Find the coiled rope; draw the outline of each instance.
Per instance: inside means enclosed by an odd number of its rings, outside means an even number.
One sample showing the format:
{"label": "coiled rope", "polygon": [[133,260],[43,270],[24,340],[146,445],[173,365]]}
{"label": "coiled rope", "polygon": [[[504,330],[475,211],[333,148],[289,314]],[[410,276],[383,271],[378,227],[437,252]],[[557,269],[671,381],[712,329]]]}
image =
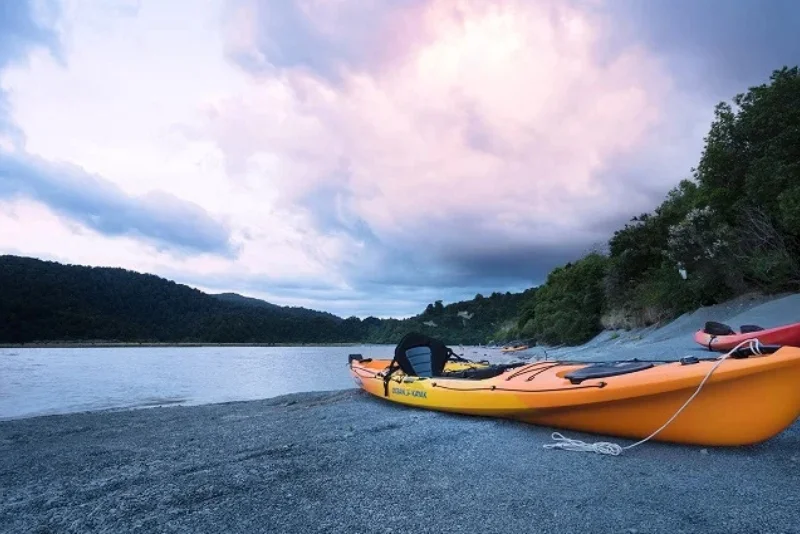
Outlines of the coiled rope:
{"label": "coiled rope", "polygon": [[696,397],[715,370],[729,357],[742,347],[746,345],[753,354],[762,354],[761,348],[762,344],[758,339],[754,338],[740,343],[724,355],[712,366],[695,391],[667,422],[647,437],[635,443],[624,447],[612,442],[602,442],[588,443],[578,440],[565,437],[559,432],[553,432],[551,436],[555,443],[543,444],[544,449],[559,449],[580,452],[593,452],[599,454],[618,456],[624,451],[631,449],[648,441],[669,425],[690,403]]}

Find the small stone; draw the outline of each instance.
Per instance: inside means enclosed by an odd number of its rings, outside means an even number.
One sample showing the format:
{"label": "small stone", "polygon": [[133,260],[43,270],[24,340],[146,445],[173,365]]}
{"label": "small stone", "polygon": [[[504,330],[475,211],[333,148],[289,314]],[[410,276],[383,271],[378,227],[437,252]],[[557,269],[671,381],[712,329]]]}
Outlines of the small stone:
{"label": "small stone", "polygon": [[700,452],[702,454],[708,454],[708,450],[704,448],[705,449],[701,449]]}

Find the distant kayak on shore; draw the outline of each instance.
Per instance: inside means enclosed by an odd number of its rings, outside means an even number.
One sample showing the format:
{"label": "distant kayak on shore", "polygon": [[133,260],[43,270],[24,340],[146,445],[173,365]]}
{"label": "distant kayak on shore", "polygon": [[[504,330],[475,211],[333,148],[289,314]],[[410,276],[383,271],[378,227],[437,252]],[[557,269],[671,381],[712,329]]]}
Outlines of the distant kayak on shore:
{"label": "distant kayak on shore", "polygon": [[751,339],[757,339],[762,343],[767,344],[784,345],[800,347],[800,322],[788,324],[772,328],[766,328],[756,325],[742,325],[739,332],[734,331],[729,325],[714,321],[707,321],[703,329],[696,331],[694,337],[695,342],[713,351],[724,352],[730,350],[738,344]]}

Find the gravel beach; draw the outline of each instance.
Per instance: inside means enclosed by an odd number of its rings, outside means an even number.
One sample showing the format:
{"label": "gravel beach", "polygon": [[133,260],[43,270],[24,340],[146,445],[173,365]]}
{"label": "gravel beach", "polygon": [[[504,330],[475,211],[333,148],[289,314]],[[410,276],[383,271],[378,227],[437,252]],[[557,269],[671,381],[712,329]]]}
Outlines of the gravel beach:
{"label": "gravel beach", "polygon": [[[800,533],[800,421],[768,442],[743,448],[705,448],[648,442],[617,457],[544,448],[554,430],[515,422],[444,414],[399,406],[354,389],[334,392],[305,393],[257,401],[48,416],[0,422],[0,533],[313,533],[414,533],[467,532],[495,533]],[[745,298],[690,313],[659,329],[603,334],[582,347],[549,350],[551,357],[584,359],[673,358],[706,351],[692,342],[691,333],[709,319],[724,320],[735,326],[756,322],[767,327],[800,320],[800,294],[774,299]],[[566,436],[592,442],[610,440],[625,446],[632,441],[565,431]],[[540,356],[538,347],[524,357]]]}
{"label": "gravel beach", "polygon": [[[800,525],[800,423],[761,445],[734,449],[700,448],[648,442],[617,457],[542,448],[553,430],[507,421],[444,414],[401,407],[354,390],[285,396],[269,400],[190,407],[175,407],[41,417],[0,423],[0,532],[9,533],[157,533],[462,532],[614,532],[629,533],[736,532],[799,533]],[[567,436],[594,441],[603,437],[567,432]]]}

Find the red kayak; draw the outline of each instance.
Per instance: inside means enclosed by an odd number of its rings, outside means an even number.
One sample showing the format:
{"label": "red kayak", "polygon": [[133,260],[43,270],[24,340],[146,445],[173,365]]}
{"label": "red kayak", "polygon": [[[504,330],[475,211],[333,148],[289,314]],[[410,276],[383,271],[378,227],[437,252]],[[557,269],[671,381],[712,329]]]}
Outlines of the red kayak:
{"label": "red kayak", "polygon": [[769,345],[786,345],[800,347],[800,323],[794,323],[777,327],[766,329],[756,325],[742,325],[739,332],[734,331],[730,326],[709,320],[703,329],[697,331],[694,336],[694,341],[710,350],[725,352],[730,350],[740,343],[747,340],[757,338],[761,343]]}

